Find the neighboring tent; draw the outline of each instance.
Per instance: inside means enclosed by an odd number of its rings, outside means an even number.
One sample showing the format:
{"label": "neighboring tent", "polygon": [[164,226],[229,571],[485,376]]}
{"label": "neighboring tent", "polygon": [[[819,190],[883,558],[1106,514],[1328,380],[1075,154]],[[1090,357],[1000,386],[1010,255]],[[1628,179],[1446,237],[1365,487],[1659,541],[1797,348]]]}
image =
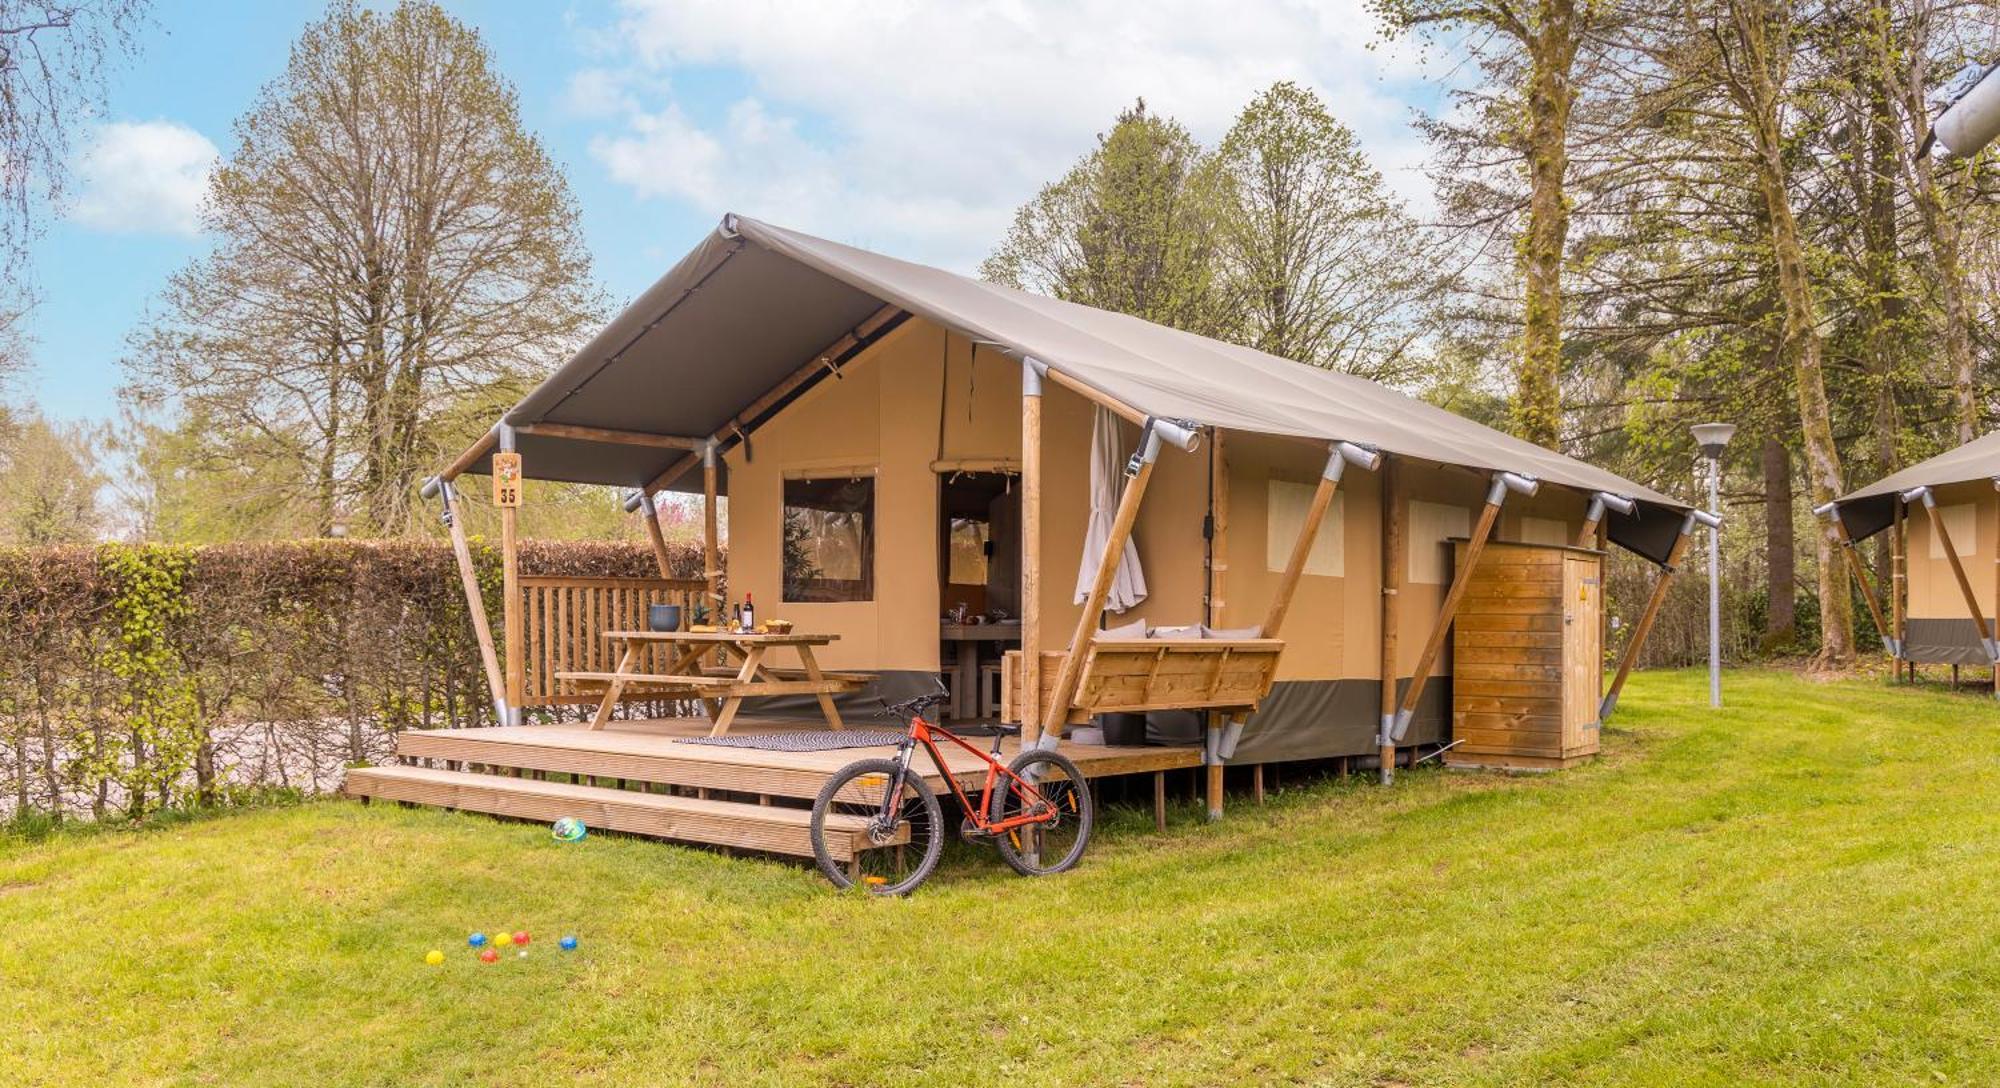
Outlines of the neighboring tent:
{"label": "neighboring tent", "polygon": [[[1834,516],[1851,572],[1861,588],[1886,648],[1900,660],[1912,663],[1994,665],[2000,683],[2000,638],[1996,638],[1995,615],[2000,612],[2000,576],[1995,575],[2000,553],[2000,432],[1995,432],[1911,466],[1850,493],[1821,508],[1820,514]],[[1891,586],[1887,614],[1852,544],[1894,528],[1891,540],[1904,581]]]}
{"label": "neighboring tent", "polygon": [[[1090,513],[1078,574],[1074,602],[1080,604],[1086,600],[1115,520],[1124,468],[1118,417],[1108,409],[1098,405],[1094,413],[1090,467]],[[1109,611],[1123,613],[1145,600],[1148,591],[1135,542],[1127,538],[1105,605]]]}

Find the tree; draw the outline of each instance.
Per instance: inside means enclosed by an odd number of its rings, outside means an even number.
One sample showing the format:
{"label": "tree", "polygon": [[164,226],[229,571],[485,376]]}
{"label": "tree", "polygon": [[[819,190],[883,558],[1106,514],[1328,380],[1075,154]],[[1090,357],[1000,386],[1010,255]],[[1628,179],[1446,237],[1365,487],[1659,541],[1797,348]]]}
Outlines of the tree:
{"label": "tree", "polygon": [[0,456],[0,542],[17,545],[42,546],[89,543],[97,538],[103,523],[98,494],[106,479],[95,469],[99,439],[89,428],[79,424],[60,425],[36,414],[20,425]]}
{"label": "tree", "polygon": [[1227,333],[1231,321],[1218,280],[1216,245],[1217,181],[1213,160],[1180,124],[1148,112],[1143,100],[1121,113],[1111,131],[1098,137],[1098,146],[1062,178],[1044,187],[1019,213],[1000,247],[981,267],[982,277],[997,282],[1207,335]]}
{"label": "tree", "polygon": [[1450,282],[1438,269],[1437,249],[1386,188],[1349,129],[1329,113],[1315,93],[1284,81],[1258,96],[1241,113],[1216,152],[1221,210],[1217,240],[1224,292],[1242,323],[1233,333],[1250,346],[1277,356],[1386,381],[1408,381],[1420,372],[1414,350],[1426,327],[1424,306]]}
{"label": "tree", "polygon": [[0,0],[0,288],[19,288],[18,276],[29,246],[39,233],[42,212],[62,201],[69,177],[71,138],[73,128],[102,104],[106,59],[132,50],[134,35],[150,6],[149,0]]}
{"label": "tree", "polygon": [[[207,453],[237,462],[284,489],[271,500],[306,510],[323,533],[345,518],[364,530],[395,535],[413,528],[414,481],[474,432],[437,426],[460,400],[490,401],[562,359],[601,314],[568,185],[537,140],[522,128],[515,90],[496,73],[480,37],[429,0],[406,0],[384,15],[342,0],[296,41],[286,71],[235,126],[235,148],[213,177],[203,225],[218,238],[214,251],[172,277],[152,323],[135,336],[128,368],[131,389],[147,406],[175,406],[217,428]],[[260,463],[281,462],[286,471],[268,474]]]}
{"label": "tree", "polygon": [[[1494,154],[1526,177],[1524,220],[1512,236],[1522,285],[1520,345],[1514,370],[1512,420],[1515,434],[1551,449],[1560,445],[1564,265],[1569,227],[1570,122],[1577,99],[1576,65],[1588,38],[1613,5],[1605,0],[1414,0],[1370,0],[1379,17],[1393,32],[1422,34],[1470,52],[1484,68],[1499,97],[1463,95],[1477,107],[1482,133],[1460,147],[1489,162]],[[1483,187],[1477,179],[1468,179],[1476,191]]]}

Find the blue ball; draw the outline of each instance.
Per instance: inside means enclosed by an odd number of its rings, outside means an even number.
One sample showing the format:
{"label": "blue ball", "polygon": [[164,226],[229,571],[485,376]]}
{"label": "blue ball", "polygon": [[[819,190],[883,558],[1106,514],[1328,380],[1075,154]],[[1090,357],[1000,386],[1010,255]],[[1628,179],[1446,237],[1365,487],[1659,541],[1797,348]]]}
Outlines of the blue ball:
{"label": "blue ball", "polygon": [[485,934],[478,932],[474,932],[468,937],[467,942],[469,946],[476,948],[484,946],[487,942],[487,938]]}
{"label": "blue ball", "polygon": [[560,937],[559,944],[560,948],[565,951],[573,951],[577,948],[578,942],[576,936],[567,935]]}

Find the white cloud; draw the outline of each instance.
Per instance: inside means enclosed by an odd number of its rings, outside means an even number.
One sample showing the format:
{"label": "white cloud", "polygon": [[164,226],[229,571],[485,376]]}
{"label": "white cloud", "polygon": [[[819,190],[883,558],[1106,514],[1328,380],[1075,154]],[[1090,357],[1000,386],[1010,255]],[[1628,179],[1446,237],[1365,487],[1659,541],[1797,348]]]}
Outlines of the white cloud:
{"label": "white cloud", "polygon": [[199,132],[177,122],[160,120],[141,122],[112,122],[101,125],[79,158],[76,169],[80,187],[69,217],[95,230],[120,233],[166,233],[192,236],[200,232],[199,212],[211,172],[220,154],[215,145]]}
{"label": "white cloud", "polygon": [[[1120,0],[1004,0],[948,5],[906,0],[826,0],[809,6],[770,0],[625,0],[616,30],[598,34],[600,66],[630,74],[588,76],[585,97],[598,104],[619,98],[617,129],[593,140],[592,155],[619,181],[643,196],[684,202],[710,213],[737,211],[969,271],[1000,237],[1016,207],[1088,150],[1118,112],[1140,97],[1212,143],[1253,95],[1281,78],[1312,86],[1359,135],[1390,183],[1423,210],[1431,203],[1422,141],[1409,124],[1408,96],[1429,94],[1415,49],[1377,42],[1376,24],[1362,0],[1331,0],[1315,5],[1277,0],[1237,0],[1220,19],[1214,5],[1182,0],[1136,5]],[[702,102],[697,78],[677,78],[671,91],[640,89],[638,79],[718,69],[738,75],[750,87],[727,103]]]}

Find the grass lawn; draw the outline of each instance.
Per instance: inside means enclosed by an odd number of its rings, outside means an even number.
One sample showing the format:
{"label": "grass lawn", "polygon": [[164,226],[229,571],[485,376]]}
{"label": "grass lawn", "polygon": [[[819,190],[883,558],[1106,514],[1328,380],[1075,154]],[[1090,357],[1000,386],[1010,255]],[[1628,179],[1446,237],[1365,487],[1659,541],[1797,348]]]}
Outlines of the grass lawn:
{"label": "grass lawn", "polygon": [[[1536,779],[1420,771],[1386,792],[1359,779],[1281,791],[1261,810],[1234,796],[1229,819],[1211,827],[1184,801],[1163,836],[1140,810],[1118,810],[1078,872],[1024,881],[981,854],[957,850],[915,899],[883,903],[836,895],[808,868],[605,836],[561,846],[541,826],[343,801],[243,812],[157,829],[0,841],[0,1085],[1014,1084],[1063,1085],[1799,1084],[1992,1083],[2000,1076],[2000,708],[1976,695],[1890,689],[1881,680],[1814,683],[1780,671],[1731,674],[1726,711],[1709,713],[1701,673],[1635,676],[1599,764]],[[489,967],[473,960],[463,936],[505,925],[535,930],[530,956]],[[553,947],[561,931],[582,938],[573,955]]]}

